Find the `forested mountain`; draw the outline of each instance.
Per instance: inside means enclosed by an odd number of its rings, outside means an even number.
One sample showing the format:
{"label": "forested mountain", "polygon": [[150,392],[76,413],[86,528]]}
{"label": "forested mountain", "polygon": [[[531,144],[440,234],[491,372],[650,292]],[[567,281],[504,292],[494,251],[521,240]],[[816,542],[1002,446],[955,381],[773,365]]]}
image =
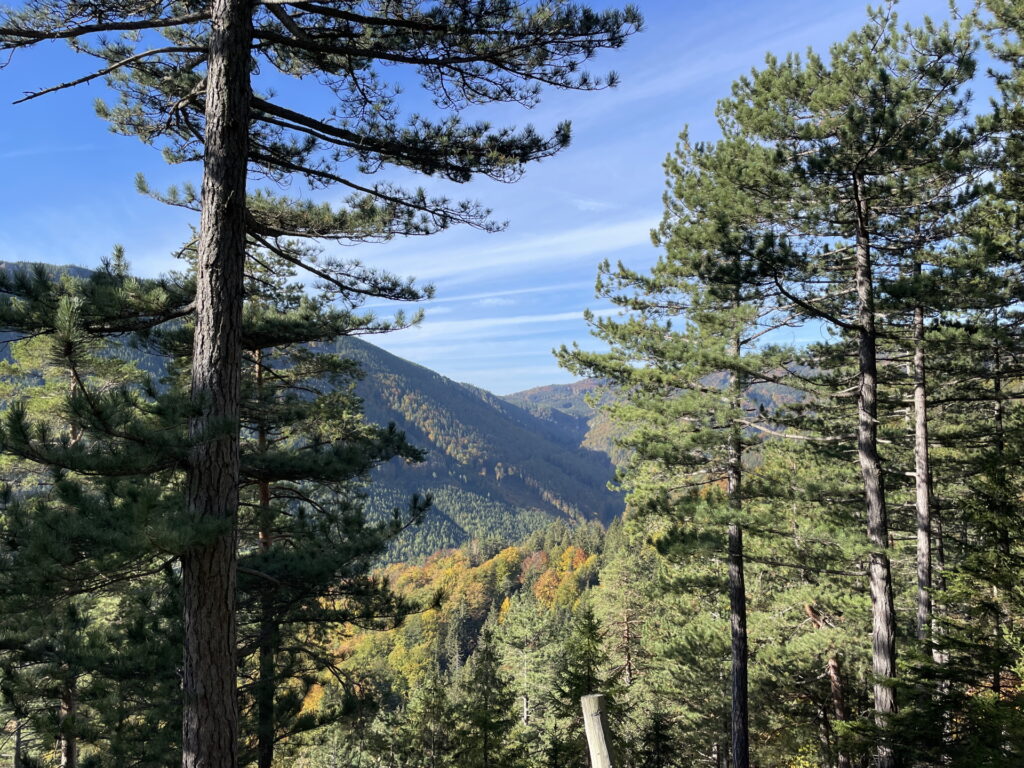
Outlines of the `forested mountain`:
{"label": "forested mountain", "polygon": [[[603,445],[591,445],[586,419],[551,410],[547,417],[473,386],[458,383],[352,336],[318,347],[321,352],[336,352],[357,361],[366,376],[355,386],[371,422],[383,425],[392,423],[427,454],[424,463],[410,464],[396,458],[377,471],[369,490],[371,511],[382,516],[395,507],[403,507],[413,493],[429,493],[434,501],[422,524],[406,531],[391,547],[393,560],[426,555],[441,549],[460,546],[473,538],[495,538],[510,544],[558,519],[609,521],[622,510],[622,498],[606,488],[615,471]],[[147,371],[162,377],[165,368],[163,360],[126,347],[117,353]],[[49,274],[84,278],[94,273],[81,267],[42,265]],[[593,382],[580,382],[576,389],[580,396],[565,403],[581,415],[589,409],[581,394],[594,388]],[[11,274],[35,266],[22,262],[2,262],[0,268]],[[8,359],[7,341],[18,334],[0,335],[0,358]]]}
{"label": "forested mountain", "polygon": [[391,550],[396,559],[428,554],[442,548],[458,546],[472,538],[498,538],[510,544],[556,519],[609,521],[622,511],[622,498],[606,488],[615,471],[608,455],[591,446],[580,446],[586,436],[579,420],[569,416],[546,418],[481,389],[458,383],[355,338],[342,338],[329,348],[357,361],[365,374],[355,389],[363,399],[368,420],[381,424],[394,423],[412,443],[428,452],[424,463],[412,465],[395,460],[377,471],[371,489],[371,504],[380,512],[403,503],[403,498],[414,492],[431,492],[434,503],[421,527],[407,531]]}
{"label": "forested mountain", "polygon": [[[826,54],[769,56],[717,103],[718,140],[692,142],[686,128],[666,162],[665,214],[652,236],[660,257],[642,272],[622,261],[597,264],[596,297],[614,307],[584,313],[597,344],[563,344],[554,357],[580,381],[498,397],[391,355],[359,337],[409,329],[416,317],[362,313],[368,299],[419,303],[434,289],[331,255],[315,241],[362,243],[441,231],[457,221],[490,229],[485,208],[379,185],[333,209],[246,189],[246,170],[348,186],[338,166],[358,156],[361,172],[391,165],[464,182],[480,174],[507,181],[569,140],[460,124],[457,112],[484,100],[535,102],[534,82],[589,89],[600,84],[576,68],[599,47],[616,47],[640,22],[635,9],[598,15],[575,3],[360,2],[380,18],[325,2],[215,3],[212,11],[167,18],[167,11],[37,0],[23,13],[0,7],[0,51],[60,38],[106,60],[124,100],[106,115],[126,133],[170,130],[169,158],[206,157],[211,183],[155,196],[203,214],[195,241],[181,248],[185,270],[159,279],[133,278],[121,247],[95,269],[0,263],[0,709],[0,762],[34,768],[186,768],[591,768],[612,754],[615,768],[1018,768],[1024,764],[1024,311],[1024,17],[1016,0],[990,0],[950,23],[901,26],[890,2]],[[263,100],[253,86],[254,59],[302,77],[319,73],[352,111],[323,122]],[[414,62],[449,120],[399,129],[390,95],[358,61]],[[1001,102],[978,115],[969,92],[989,76]],[[167,28],[172,47],[129,55],[155,28]],[[224,79],[255,106],[218,107]],[[981,45],[1001,71],[981,69]],[[590,717],[594,693],[607,716]]]}
{"label": "forested mountain", "polygon": [[[392,423],[427,454],[424,462],[413,465],[396,458],[376,471],[369,489],[371,511],[382,516],[395,507],[403,507],[413,493],[429,493],[434,501],[422,524],[406,531],[392,544],[391,558],[397,560],[426,555],[444,548],[459,546],[474,538],[494,538],[510,544],[556,520],[608,522],[622,511],[622,497],[607,488],[615,469],[602,449],[582,444],[587,439],[586,421],[554,412],[556,418],[544,418],[479,388],[456,382],[354,337],[348,337],[319,347],[319,351],[338,353],[357,361],[366,376],[355,386],[371,422],[383,425]],[[163,363],[131,348],[122,355],[145,370],[162,375]],[[91,274],[88,269],[51,268],[80,278]],[[7,339],[0,341],[0,356],[7,358]],[[6,262],[2,268],[9,270],[30,265]],[[581,412],[587,407],[580,396],[576,408]],[[593,387],[581,382],[580,391]]]}
{"label": "forested mountain", "polygon": [[[581,445],[590,450],[605,453],[617,467],[628,459],[628,451],[616,443],[625,435],[625,426],[614,422],[602,407],[609,405],[614,396],[603,380],[589,377],[568,384],[546,385],[506,395],[504,399],[529,411],[536,416],[578,436]],[[792,387],[780,384],[759,382],[745,388],[744,397],[748,406],[754,410],[762,409],[770,414],[802,398],[802,393]],[[705,377],[704,384],[716,389],[725,389],[730,381],[727,373],[721,372]]]}

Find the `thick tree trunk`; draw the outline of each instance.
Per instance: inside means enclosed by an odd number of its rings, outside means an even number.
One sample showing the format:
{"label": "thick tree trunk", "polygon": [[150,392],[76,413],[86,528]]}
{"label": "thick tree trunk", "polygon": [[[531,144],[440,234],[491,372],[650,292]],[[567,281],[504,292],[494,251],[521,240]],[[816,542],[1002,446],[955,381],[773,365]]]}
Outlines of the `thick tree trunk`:
{"label": "thick tree trunk", "polygon": [[[896,710],[895,692],[890,682],[896,675],[895,618],[890,563],[888,555],[888,525],[881,464],[877,444],[877,373],[876,338],[872,267],[867,224],[868,208],[862,194],[860,178],[854,177],[854,190],[857,202],[856,261],[856,287],[858,310],[858,337],[859,375],[857,448],[865,492],[868,537],[875,550],[870,554],[869,575],[872,609],[872,670],[874,677],[874,702],[878,726],[885,727]],[[877,768],[895,768],[895,758],[891,747],[884,738],[878,746]]]}
{"label": "thick tree trunk", "polygon": [[191,450],[187,481],[187,511],[198,528],[212,531],[207,539],[189,549],[182,557],[185,644],[183,678],[183,768],[236,768],[238,724],[235,659],[236,645],[236,530],[238,501],[241,332],[245,246],[245,215],[251,26],[251,7],[248,0],[214,0],[206,88],[206,126],[202,203],[196,271],[196,321],[191,386],[194,414],[189,429],[196,446]]}
{"label": "thick tree trunk", "polygon": [[[914,351],[913,368],[914,390],[914,431],[915,491],[917,540],[916,552],[917,562],[917,597],[916,630],[918,639],[923,643],[928,643],[931,631],[932,607],[932,563],[931,542],[932,536],[931,505],[932,497],[929,449],[927,399],[924,342],[924,310],[919,306],[914,309]],[[915,264],[915,277],[921,274],[921,264]]]}

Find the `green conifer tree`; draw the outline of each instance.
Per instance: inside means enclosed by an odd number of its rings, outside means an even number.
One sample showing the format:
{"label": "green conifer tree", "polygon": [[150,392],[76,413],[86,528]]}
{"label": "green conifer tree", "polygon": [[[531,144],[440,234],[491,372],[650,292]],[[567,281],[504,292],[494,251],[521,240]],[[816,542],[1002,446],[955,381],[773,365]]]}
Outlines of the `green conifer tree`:
{"label": "green conifer tree", "polygon": [[[246,499],[242,558],[240,659],[255,658],[255,683],[243,691],[253,696],[256,726],[252,743],[259,762],[270,763],[274,745],[287,735],[316,725],[316,719],[299,715],[304,691],[329,662],[329,630],[349,622],[392,624],[404,610],[384,584],[367,575],[374,558],[383,553],[388,540],[424,510],[416,498],[409,512],[371,526],[362,513],[359,485],[373,466],[399,456],[414,460],[419,456],[394,429],[367,425],[349,386],[355,369],[350,362],[307,348],[307,341],[391,327],[367,315],[328,308],[280,282],[272,305],[253,288],[242,337],[247,354],[242,465]],[[6,455],[58,471],[57,491],[14,496],[7,520],[8,540],[24,568],[39,571],[38,583],[56,600],[82,592],[100,595],[106,582],[133,585],[163,564],[175,561],[194,539],[210,532],[182,525],[181,457],[186,454],[187,388],[183,383],[190,368],[193,336],[175,308],[189,301],[189,280],[137,282],[127,277],[124,260],[116,259],[87,279],[53,282],[46,273],[8,276],[7,326],[42,335],[69,386],[57,403],[65,418],[62,426],[53,429],[44,416],[28,413],[22,390],[10,409],[3,438]],[[104,335],[115,335],[123,345],[134,330],[137,345],[161,371],[160,383],[140,376],[121,384],[90,372]],[[46,549],[59,526],[61,541],[73,535],[67,554]],[[31,595],[14,571],[8,584],[10,597]],[[132,315],[148,304],[154,310],[147,329]],[[22,374],[47,377],[54,387],[62,378],[47,369]],[[274,284],[273,271],[263,273],[264,284]]]}
{"label": "green conifer tree", "polygon": [[[961,90],[974,73],[974,41],[969,20],[956,30],[927,23],[919,29],[900,29],[891,7],[873,12],[869,25],[831,48],[829,61],[809,52],[806,62],[792,55],[781,61],[770,56],[764,68],[735,83],[732,97],[720,104],[721,124],[738,155],[736,184],[752,190],[764,225],[785,239],[773,260],[778,286],[808,316],[830,324],[846,336],[848,358],[855,360],[857,441],[872,552],[870,559],[876,711],[879,725],[885,725],[896,712],[896,620],[889,548],[889,513],[877,432],[888,415],[879,409],[879,339],[886,333],[878,317],[885,278],[893,279],[927,245],[918,241],[920,221],[941,221],[963,188],[963,169],[957,161],[946,167],[947,155],[962,145],[965,102]],[[894,766],[893,748],[883,740],[879,745],[879,766]],[[759,179],[751,184],[751,168]]]}
{"label": "green conifer tree", "polygon": [[590,317],[594,334],[612,348],[607,354],[562,348],[558,358],[572,371],[609,380],[621,394],[607,410],[630,431],[622,443],[634,453],[624,478],[631,506],[664,519],[687,541],[716,548],[717,529],[728,529],[728,584],[732,632],[732,678],[731,752],[737,768],[749,766],[747,682],[747,615],[743,551],[745,454],[770,427],[746,394],[752,385],[769,381],[784,358],[759,342],[766,334],[788,322],[778,291],[762,268],[760,232],[743,226],[749,207],[742,191],[717,181],[717,147],[690,144],[685,133],[678,151],[668,162],[669,185],[666,218],[656,238],[668,250],[648,275],[602,264],[598,292],[632,314],[625,319]]}
{"label": "green conifer tree", "polygon": [[[572,4],[525,9],[507,0],[457,4],[371,2],[364,5],[250,3],[243,0],[220,0],[202,7],[103,4],[86,6],[47,1],[0,12],[0,50],[16,50],[48,40],[68,39],[76,49],[101,59],[103,68],[55,89],[108,76],[124,99],[106,112],[116,129],[164,146],[170,160],[203,160],[202,194],[166,195],[169,202],[199,206],[195,339],[190,388],[192,408],[186,499],[192,525],[219,531],[193,543],[183,557],[185,628],[185,765],[232,764],[237,761],[237,711],[234,680],[236,515],[238,511],[241,332],[246,236],[284,258],[294,258],[280,240],[308,236],[360,241],[393,235],[435,232],[459,221],[486,227],[486,213],[477,206],[361,180],[386,166],[399,166],[461,182],[480,174],[513,181],[527,162],[549,156],[568,144],[568,124],[561,125],[551,137],[460,122],[457,112],[467,104],[500,101],[535,104],[541,84],[586,90],[604,84],[579,71],[579,63],[602,48],[618,47],[641,20],[635,9],[599,13]],[[268,100],[253,76],[255,60],[288,76],[316,78],[336,100],[333,112],[323,120]],[[341,210],[247,194],[248,166],[277,180],[298,176],[314,185],[342,184],[357,195]],[[437,121],[414,115],[405,126],[399,123],[396,94],[377,74],[381,63],[412,64],[444,115]],[[304,264],[306,268],[351,296],[363,284],[366,273],[357,264]],[[168,42],[149,48],[153,30],[162,33]]]}
{"label": "green conifer tree", "polygon": [[511,737],[516,720],[515,696],[502,669],[491,627],[485,624],[481,632],[473,653],[455,675],[453,680],[456,728],[454,738],[456,746],[451,765],[469,768],[485,768],[496,765],[514,767],[520,764],[520,753]]}

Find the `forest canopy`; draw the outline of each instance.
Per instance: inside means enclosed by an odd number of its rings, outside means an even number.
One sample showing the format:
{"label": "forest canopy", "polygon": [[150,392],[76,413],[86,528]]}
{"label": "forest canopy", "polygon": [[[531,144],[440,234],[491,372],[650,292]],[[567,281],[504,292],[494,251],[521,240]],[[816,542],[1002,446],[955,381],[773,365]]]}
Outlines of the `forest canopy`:
{"label": "forest canopy", "polygon": [[[0,10],[0,50],[14,53],[56,39],[100,63],[93,73],[27,94],[29,100],[104,77],[116,97],[98,108],[114,130],[161,147],[170,163],[198,163],[203,186],[144,192],[198,216],[177,254],[181,268],[156,279],[134,277],[119,247],[95,271],[32,266],[0,270],[0,325],[8,352],[0,365],[0,725],[15,767],[487,768],[585,768],[593,763],[580,698],[603,693],[614,768],[1018,766],[1024,763],[1024,647],[1022,643],[1024,296],[1020,236],[1024,134],[1024,12],[1014,0],[989,0],[944,22],[902,23],[895,2],[869,11],[864,25],[822,52],[772,54],[720,96],[715,139],[697,141],[686,126],[665,162],[664,215],[652,233],[657,259],[649,270],[610,260],[598,265],[597,299],[614,307],[586,313],[594,339],[557,348],[558,364],[589,381],[571,396],[498,399],[341,341],[415,326],[420,314],[375,317],[367,302],[418,303],[434,288],[338,255],[338,247],[437,234],[455,225],[500,231],[483,205],[376,180],[383,172],[463,184],[477,177],[508,182],[569,146],[568,123],[547,134],[463,120],[463,111],[484,104],[536,105],[543,88],[592,91],[616,84],[583,68],[602,49],[620,48],[642,23],[636,9],[598,11],[569,2],[354,2],[74,3],[43,0]],[[423,556],[452,532],[425,524],[433,504],[406,465],[430,466],[448,522],[474,520],[472,541]],[[321,87],[336,104],[327,114],[309,114],[262,85],[260,67]],[[380,74],[389,65],[408,66],[442,118],[406,114],[402,92]],[[620,518],[593,479],[607,454],[619,466],[606,478],[627,502]],[[440,458],[387,421],[388,408],[414,424]],[[299,190],[343,189],[335,204],[314,203]],[[384,390],[359,396],[368,363]],[[989,102],[972,96],[981,82],[995,95]]]}

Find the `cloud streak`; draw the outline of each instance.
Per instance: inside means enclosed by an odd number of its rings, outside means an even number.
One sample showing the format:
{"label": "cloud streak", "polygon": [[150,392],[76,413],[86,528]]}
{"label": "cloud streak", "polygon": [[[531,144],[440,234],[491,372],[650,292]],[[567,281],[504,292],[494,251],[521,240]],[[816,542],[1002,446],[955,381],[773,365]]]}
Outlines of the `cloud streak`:
{"label": "cloud streak", "polygon": [[[442,320],[432,322],[428,319],[418,326],[388,335],[388,339],[410,343],[415,343],[434,338],[479,338],[486,337],[494,332],[505,332],[514,328],[517,336],[526,331],[525,326],[550,325],[571,322],[583,322],[583,309],[573,311],[543,314],[477,318],[464,320]],[[595,310],[593,314],[598,317],[607,317],[617,314],[620,310],[611,308]]]}
{"label": "cloud streak", "polygon": [[592,257],[650,244],[650,231],[659,221],[653,215],[601,226],[587,226],[535,236],[513,238],[506,234],[501,244],[495,247],[485,247],[481,244],[440,251],[419,251],[414,255],[389,259],[388,270],[402,274],[416,273],[421,280],[430,281],[444,279],[447,286],[492,278],[497,273],[527,267],[542,269],[547,266],[559,267],[567,263],[585,259],[596,261]]}

